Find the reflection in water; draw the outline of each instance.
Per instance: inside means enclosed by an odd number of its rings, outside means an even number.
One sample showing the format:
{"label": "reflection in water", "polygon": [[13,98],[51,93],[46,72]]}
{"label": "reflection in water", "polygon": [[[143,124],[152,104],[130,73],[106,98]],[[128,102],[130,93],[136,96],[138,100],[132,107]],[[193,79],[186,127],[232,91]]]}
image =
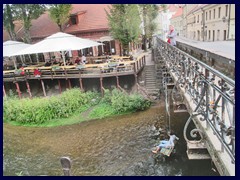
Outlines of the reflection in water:
{"label": "reflection in water", "polygon": [[174,114],[171,115],[171,127],[180,139],[176,147],[176,152],[169,158],[153,155],[150,149],[159,143],[158,128],[163,128],[166,120],[164,107],[153,107],[146,111],[118,117],[109,118],[102,120],[95,120],[72,125],[50,128],[17,127],[12,125],[4,124],[4,175],[15,175],[20,172],[24,175],[63,175],[60,163],[60,157],[65,156],[69,156],[73,162],[71,171],[73,175],[164,175],[168,176],[197,175],[220,175],[211,170],[212,166],[210,161],[188,161],[186,154],[186,144],[182,135],[183,127],[188,117],[188,113]]}

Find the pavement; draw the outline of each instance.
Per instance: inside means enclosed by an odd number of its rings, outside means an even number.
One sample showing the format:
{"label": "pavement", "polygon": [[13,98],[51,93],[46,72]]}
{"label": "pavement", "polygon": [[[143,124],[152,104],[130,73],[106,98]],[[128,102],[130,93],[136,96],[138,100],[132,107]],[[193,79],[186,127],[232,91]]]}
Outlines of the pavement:
{"label": "pavement", "polygon": [[231,59],[235,61],[235,40],[233,41],[222,41],[206,42],[198,41],[190,39],[184,37],[180,37],[178,36],[175,40],[189,45],[200,49],[208,51],[215,54],[220,55],[227,58]]}

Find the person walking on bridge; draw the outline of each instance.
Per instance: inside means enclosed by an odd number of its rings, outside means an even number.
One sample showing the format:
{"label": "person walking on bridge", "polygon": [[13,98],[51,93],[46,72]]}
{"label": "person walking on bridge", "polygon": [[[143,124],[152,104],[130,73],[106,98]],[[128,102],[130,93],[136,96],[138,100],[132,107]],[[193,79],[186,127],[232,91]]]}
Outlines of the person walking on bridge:
{"label": "person walking on bridge", "polygon": [[168,40],[166,41],[173,46],[176,46],[176,39],[175,39],[177,35],[176,34],[175,29],[174,31],[174,27],[175,26],[171,25],[169,27],[169,32],[167,36]]}

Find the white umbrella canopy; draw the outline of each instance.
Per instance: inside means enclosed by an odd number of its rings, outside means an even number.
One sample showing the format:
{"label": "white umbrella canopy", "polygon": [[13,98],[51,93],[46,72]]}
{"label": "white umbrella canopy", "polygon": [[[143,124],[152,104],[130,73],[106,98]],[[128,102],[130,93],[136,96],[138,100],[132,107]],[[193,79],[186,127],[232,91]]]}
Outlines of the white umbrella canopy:
{"label": "white umbrella canopy", "polygon": [[28,44],[26,44],[22,42],[14,41],[9,40],[9,41],[4,42],[3,45],[3,57],[8,57],[15,56],[16,53],[32,45]]}
{"label": "white umbrella canopy", "polygon": [[59,32],[55,34],[54,34],[35,44],[34,44],[30,47],[16,53],[15,55],[31,54],[38,53],[55,52],[62,51],[62,52],[64,63],[65,66],[65,60],[64,51],[74,50],[78,50],[95,46],[102,45],[102,44],[91,40],[80,38],[70,34]]}
{"label": "white umbrella canopy", "polygon": [[[18,54],[18,52],[31,46],[30,44],[22,43],[24,42],[12,41],[10,40],[3,43],[3,57],[11,57],[16,55],[17,52]],[[16,70],[16,63],[14,58],[14,64]]]}

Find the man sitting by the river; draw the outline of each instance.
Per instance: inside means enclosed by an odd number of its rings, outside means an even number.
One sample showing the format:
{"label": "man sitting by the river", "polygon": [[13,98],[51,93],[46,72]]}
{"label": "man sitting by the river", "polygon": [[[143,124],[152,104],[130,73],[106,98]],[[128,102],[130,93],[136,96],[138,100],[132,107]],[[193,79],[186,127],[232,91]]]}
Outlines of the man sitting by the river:
{"label": "man sitting by the river", "polygon": [[151,151],[156,154],[161,148],[173,148],[175,144],[174,143],[175,139],[178,140],[180,139],[175,135],[174,135],[172,131],[171,130],[170,134],[168,134],[170,137],[168,141],[167,140],[163,140],[159,142],[161,143],[156,147],[158,149]]}

